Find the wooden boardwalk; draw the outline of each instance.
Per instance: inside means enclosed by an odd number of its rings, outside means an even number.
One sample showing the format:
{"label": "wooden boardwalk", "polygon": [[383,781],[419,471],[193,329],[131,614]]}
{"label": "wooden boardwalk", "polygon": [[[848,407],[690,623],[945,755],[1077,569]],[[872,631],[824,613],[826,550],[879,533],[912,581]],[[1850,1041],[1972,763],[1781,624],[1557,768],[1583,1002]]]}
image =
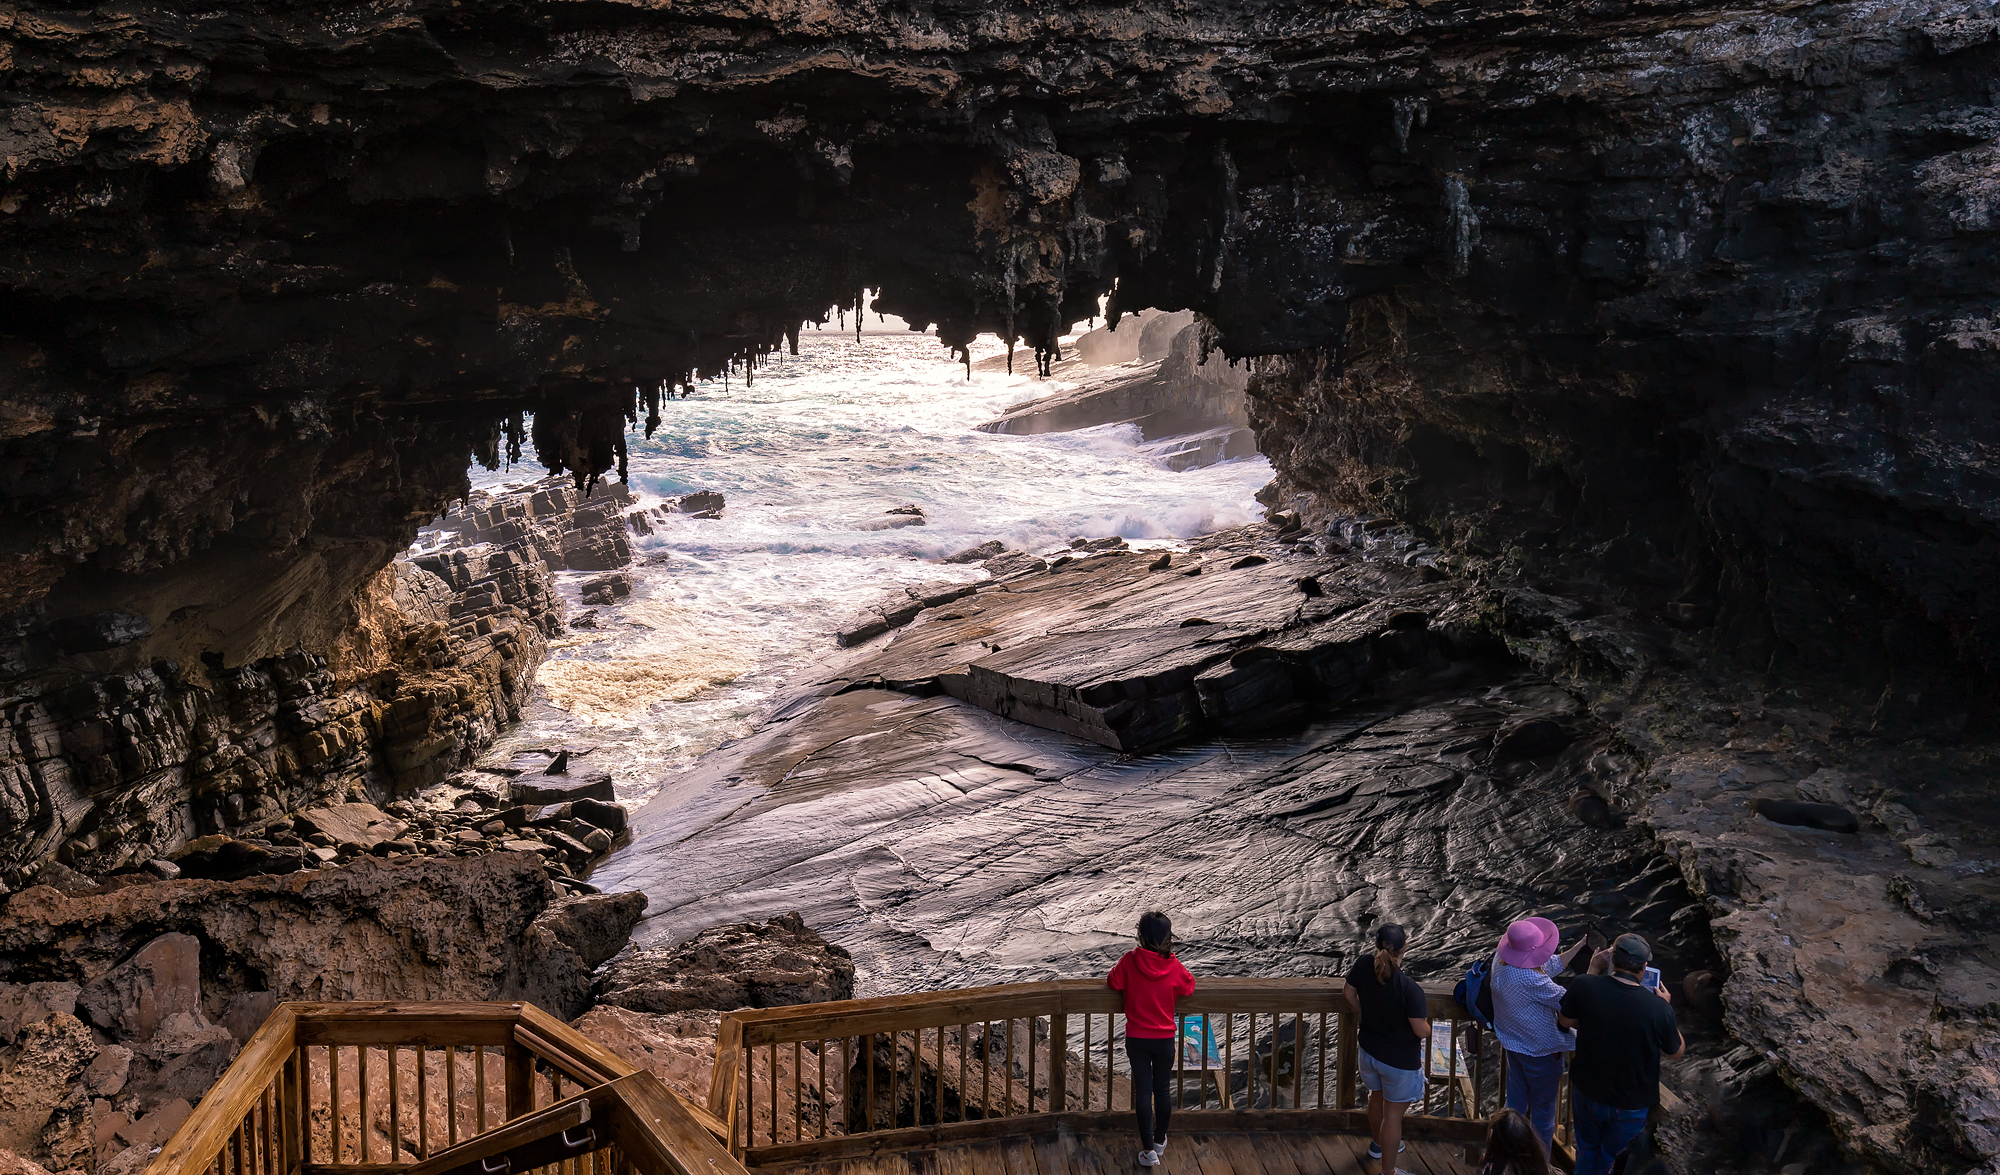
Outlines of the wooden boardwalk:
{"label": "wooden boardwalk", "polygon": [[[788,1175],[1125,1175],[1145,1172],[1136,1162],[1136,1144],[1130,1132],[1074,1131],[1065,1126],[1043,1134],[1003,1139],[945,1143],[934,1147],[884,1150],[863,1157],[759,1164],[753,1150],[750,1157],[752,1172]],[[1327,1132],[1271,1131],[1172,1133],[1155,1175],[1379,1175],[1379,1164],[1365,1158],[1369,1142],[1365,1137]],[[1412,1175],[1471,1175],[1475,1166],[1465,1160],[1463,1143],[1410,1140],[1399,1166]]]}

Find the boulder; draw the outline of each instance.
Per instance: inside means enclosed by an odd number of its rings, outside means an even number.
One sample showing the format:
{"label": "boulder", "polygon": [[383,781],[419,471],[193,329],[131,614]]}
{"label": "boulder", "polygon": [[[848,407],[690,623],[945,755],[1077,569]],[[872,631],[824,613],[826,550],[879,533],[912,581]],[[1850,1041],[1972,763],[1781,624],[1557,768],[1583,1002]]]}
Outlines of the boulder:
{"label": "boulder", "polygon": [[580,587],[583,604],[593,606],[608,605],[631,595],[631,583],[629,577],[620,573],[597,577],[584,582]]}
{"label": "boulder", "polygon": [[131,1042],[148,1042],[173,1015],[201,1017],[201,942],[192,935],[171,932],[149,941],[129,958],[83,987],[77,1001],[90,1022],[116,1039]]}
{"label": "boulder", "polygon": [[1006,550],[1004,543],[997,540],[991,540],[979,545],[962,550],[939,561],[948,564],[967,564],[984,561],[1000,555]]}
{"label": "boulder", "polygon": [[368,849],[381,842],[398,838],[408,829],[407,823],[390,817],[372,804],[351,802],[301,811],[293,817],[295,828],[302,837],[315,833],[327,837],[336,845],[349,845]]}
{"label": "boulder", "polygon": [[262,874],[287,874],[317,864],[301,846],[276,846],[243,841],[221,833],[190,841],[173,854],[171,864],[178,869],[177,875],[195,879],[231,881]]}
{"label": "boulder", "polygon": [[109,1045],[102,1049],[86,1068],[83,1074],[84,1086],[88,1092],[98,1097],[113,1098],[122,1091],[131,1072],[134,1055],[131,1049],[117,1045]]}
{"label": "boulder", "polygon": [[647,903],[646,894],[634,892],[576,897],[557,900],[537,921],[582,960],[586,968],[593,970],[624,948]]}
{"label": "boulder", "polygon": [[623,948],[646,903],[638,892],[608,895],[588,895],[558,900],[540,915],[522,935],[522,997],[565,1019],[580,1015],[591,1003],[593,970]]}
{"label": "boulder", "polygon": [[623,833],[627,827],[628,815],[623,806],[590,798],[584,798],[572,802],[568,806],[573,817],[605,831],[615,837]]}
{"label": "boulder", "polygon": [[610,965],[599,982],[599,1002],[643,1012],[668,1013],[700,1008],[731,1010],[744,1007],[770,1007],[852,998],[855,967],[847,951],[826,941],[793,912],[764,923],[735,924],[712,928],[677,946],[641,950]]}
{"label": "boulder", "polygon": [[615,799],[612,777],[606,773],[597,772],[574,777],[552,776],[516,777],[509,785],[509,800],[516,805],[541,806],[566,803],[586,799],[609,802]]}
{"label": "boulder", "polygon": [[676,508],[679,512],[692,515],[699,518],[718,518],[725,506],[724,495],[716,491],[704,490],[683,496],[676,501]]}

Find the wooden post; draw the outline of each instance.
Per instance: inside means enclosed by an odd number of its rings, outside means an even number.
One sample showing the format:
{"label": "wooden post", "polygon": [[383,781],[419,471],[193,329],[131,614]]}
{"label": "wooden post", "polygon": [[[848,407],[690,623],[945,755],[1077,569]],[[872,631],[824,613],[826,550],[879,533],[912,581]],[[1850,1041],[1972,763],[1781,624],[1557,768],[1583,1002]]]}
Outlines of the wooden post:
{"label": "wooden post", "polygon": [[1062,1113],[1067,1110],[1067,1013],[1059,1011],[1051,1015],[1049,1089],[1048,1109],[1052,1112]]}
{"label": "wooden post", "polygon": [[1354,1108],[1359,1084],[1358,1061],[1357,1016],[1351,1011],[1339,1011],[1337,1015],[1340,1034],[1337,1063],[1337,1089],[1338,1107],[1344,1110]]}
{"label": "wooden post", "polygon": [[300,1127],[308,1101],[309,1075],[307,1061],[308,1051],[302,1047],[295,1047],[286,1068],[284,1090],[283,1120],[284,1136],[283,1167],[287,1171],[310,1161],[306,1133]]}
{"label": "wooden post", "polygon": [[509,1041],[504,1047],[506,1113],[509,1120],[533,1112],[533,1058],[521,1043]]}

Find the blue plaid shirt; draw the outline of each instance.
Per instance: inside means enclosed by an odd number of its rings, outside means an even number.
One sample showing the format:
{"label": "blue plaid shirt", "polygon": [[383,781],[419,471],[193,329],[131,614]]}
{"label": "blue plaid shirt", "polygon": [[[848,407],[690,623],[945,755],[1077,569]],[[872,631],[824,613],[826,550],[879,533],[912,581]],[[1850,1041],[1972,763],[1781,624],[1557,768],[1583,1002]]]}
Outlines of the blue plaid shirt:
{"label": "blue plaid shirt", "polygon": [[1513,966],[1500,961],[1496,956],[1491,974],[1496,1033],[1505,1049],[1523,1056],[1540,1057],[1575,1050],[1575,1033],[1558,1027],[1555,1021],[1565,990],[1551,977],[1562,969],[1562,962],[1554,957],[1540,970]]}

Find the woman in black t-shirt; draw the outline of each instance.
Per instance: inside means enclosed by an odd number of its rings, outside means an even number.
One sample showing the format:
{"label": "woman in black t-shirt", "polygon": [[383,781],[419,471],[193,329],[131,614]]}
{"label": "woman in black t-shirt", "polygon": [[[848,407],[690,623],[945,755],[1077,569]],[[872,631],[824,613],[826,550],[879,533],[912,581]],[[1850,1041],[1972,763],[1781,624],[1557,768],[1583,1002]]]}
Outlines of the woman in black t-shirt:
{"label": "woman in black t-shirt", "polygon": [[1401,967],[1408,938],[1402,926],[1386,922],[1377,929],[1373,958],[1361,957],[1346,978],[1346,999],[1359,1015],[1360,1077],[1369,1090],[1368,1115],[1373,1141],[1368,1155],[1382,1163],[1384,1171],[1396,1170],[1392,1157],[1402,1150],[1402,1120],[1408,1104],[1421,1100],[1424,1088],[1423,1043],[1431,1034],[1425,992]]}

